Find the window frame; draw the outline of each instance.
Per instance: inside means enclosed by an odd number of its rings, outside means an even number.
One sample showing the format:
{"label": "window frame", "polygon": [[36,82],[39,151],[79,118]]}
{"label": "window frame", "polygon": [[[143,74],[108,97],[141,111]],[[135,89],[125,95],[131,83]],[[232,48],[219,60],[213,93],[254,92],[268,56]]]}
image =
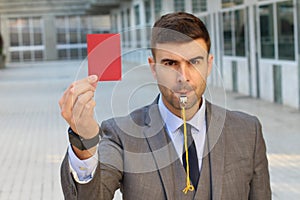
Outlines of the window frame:
{"label": "window frame", "polygon": [[[296,14],[297,10],[295,4],[296,6],[296,4],[295,0],[274,0],[272,1],[259,1],[257,5],[256,6],[257,13],[256,19],[258,23],[257,24],[257,33],[258,39],[257,37],[258,43],[260,45],[257,45],[259,52],[259,58],[263,60],[267,60],[274,61],[274,60],[282,62],[295,62],[298,60],[297,49],[298,36],[297,35],[297,27],[298,25],[294,22],[297,22],[297,18]],[[294,55],[293,59],[284,59],[280,58],[279,53],[279,49],[278,28],[278,23],[277,7],[278,3],[281,3],[288,2],[291,1],[293,6],[293,25],[294,31],[293,29],[294,36],[293,34],[294,42],[294,46],[293,44],[294,50]],[[271,5],[273,10],[273,25],[274,31],[273,29],[274,37],[274,58],[268,58],[262,57],[261,40],[260,18],[260,15],[259,10],[261,6],[265,6],[266,5]]]}
{"label": "window frame", "polygon": [[[236,29],[235,12],[238,11],[243,11],[244,33],[246,32],[247,20],[247,18],[246,5],[239,5],[237,6],[225,8],[220,11],[221,15],[222,27],[222,48],[223,56],[228,57],[236,57],[243,58],[247,57],[247,42],[249,39],[244,34],[244,54],[242,55],[237,55],[236,42]],[[226,54],[225,53],[224,32],[224,19],[223,14],[225,13],[230,13],[231,17],[230,28],[231,26],[231,53],[230,55]]]}

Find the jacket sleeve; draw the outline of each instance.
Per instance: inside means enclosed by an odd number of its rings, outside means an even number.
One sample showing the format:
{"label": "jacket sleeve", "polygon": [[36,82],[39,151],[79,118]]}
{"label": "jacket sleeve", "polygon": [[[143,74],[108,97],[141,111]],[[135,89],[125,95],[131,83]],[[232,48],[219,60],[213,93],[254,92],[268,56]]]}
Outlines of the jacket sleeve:
{"label": "jacket sleeve", "polygon": [[254,154],[253,173],[253,177],[251,183],[249,199],[254,200],[270,200],[271,198],[270,179],[269,174],[268,163],[266,155],[266,147],[265,142],[262,135],[262,130],[260,122],[257,119],[256,126],[256,140]]}
{"label": "jacket sleeve", "polygon": [[106,200],[113,199],[115,191],[120,187],[120,183],[122,178],[122,168],[123,164],[122,155],[122,150],[119,138],[113,128],[109,123],[101,125],[102,133],[102,137],[100,141],[98,150],[99,158],[99,162],[97,167],[93,178],[90,182],[83,184],[77,183],[74,179],[71,172],[68,160],[68,154],[66,154],[61,166],[61,182],[64,195],[65,199],[70,200],[81,199],[102,200]]}

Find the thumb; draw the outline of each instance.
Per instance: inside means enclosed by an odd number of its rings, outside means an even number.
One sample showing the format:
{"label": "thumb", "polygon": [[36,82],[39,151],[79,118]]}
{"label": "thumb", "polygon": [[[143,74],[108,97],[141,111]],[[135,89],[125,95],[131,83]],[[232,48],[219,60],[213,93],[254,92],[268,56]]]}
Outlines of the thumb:
{"label": "thumb", "polygon": [[93,86],[96,88],[97,87],[98,77],[97,75],[90,75],[88,78],[88,82]]}

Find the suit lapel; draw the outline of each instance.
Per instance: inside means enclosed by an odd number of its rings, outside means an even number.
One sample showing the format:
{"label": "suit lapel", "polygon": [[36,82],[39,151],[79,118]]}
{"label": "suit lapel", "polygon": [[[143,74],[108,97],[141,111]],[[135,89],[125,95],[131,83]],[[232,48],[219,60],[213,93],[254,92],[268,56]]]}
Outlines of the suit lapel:
{"label": "suit lapel", "polygon": [[176,151],[173,144],[170,140],[168,136],[161,116],[159,112],[157,104],[152,104],[145,111],[145,122],[147,126],[144,130],[145,137],[148,143],[149,147],[151,151],[162,182],[167,199],[192,199],[195,192],[191,193],[191,192],[186,195],[181,191],[185,188],[186,178],[186,174],[184,169],[179,159]]}
{"label": "suit lapel", "polygon": [[206,112],[207,134],[207,140],[204,154],[206,155],[210,153],[211,162],[212,190],[212,196],[214,200],[218,200],[221,199],[222,189],[222,182],[224,167],[225,145],[224,138],[223,140],[226,110],[217,106],[211,104],[211,103],[207,102],[206,107]]}

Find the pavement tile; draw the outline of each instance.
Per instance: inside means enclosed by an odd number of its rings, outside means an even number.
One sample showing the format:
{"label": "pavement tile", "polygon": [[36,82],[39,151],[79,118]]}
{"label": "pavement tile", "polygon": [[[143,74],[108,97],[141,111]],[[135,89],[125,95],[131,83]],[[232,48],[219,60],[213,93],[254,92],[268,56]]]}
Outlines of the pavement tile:
{"label": "pavement tile", "polygon": [[[66,131],[67,125],[60,116],[58,101],[65,89],[71,82],[86,75],[86,65],[80,61],[54,61],[49,62],[18,64],[10,64],[8,68],[0,71],[0,141],[2,141],[0,157],[0,169],[2,173],[0,181],[0,199],[11,200],[63,199],[59,173],[60,164],[67,148],[68,143]],[[212,102],[234,110],[241,110],[257,116],[261,120],[267,148],[271,177],[271,183],[274,200],[289,199],[300,199],[300,148],[299,144],[300,138],[300,112],[295,109],[248,97],[237,93],[225,92],[220,88],[209,87],[209,93],[214,94],[209,97]],[[122,82],[111,82],[99,83],[95,97],[98,104],[96,110],[96,117],[99,122],[112,116],[123,115],[138,107],[152,102],[157,94],[157,88],[149,70],[143,65],[137,65],[133,68],[129,63],[122,68],[124,76]],[[125,99],[123,106],[114,99]],[[119,192],[115,194],[115,199],[122,199]]]}

